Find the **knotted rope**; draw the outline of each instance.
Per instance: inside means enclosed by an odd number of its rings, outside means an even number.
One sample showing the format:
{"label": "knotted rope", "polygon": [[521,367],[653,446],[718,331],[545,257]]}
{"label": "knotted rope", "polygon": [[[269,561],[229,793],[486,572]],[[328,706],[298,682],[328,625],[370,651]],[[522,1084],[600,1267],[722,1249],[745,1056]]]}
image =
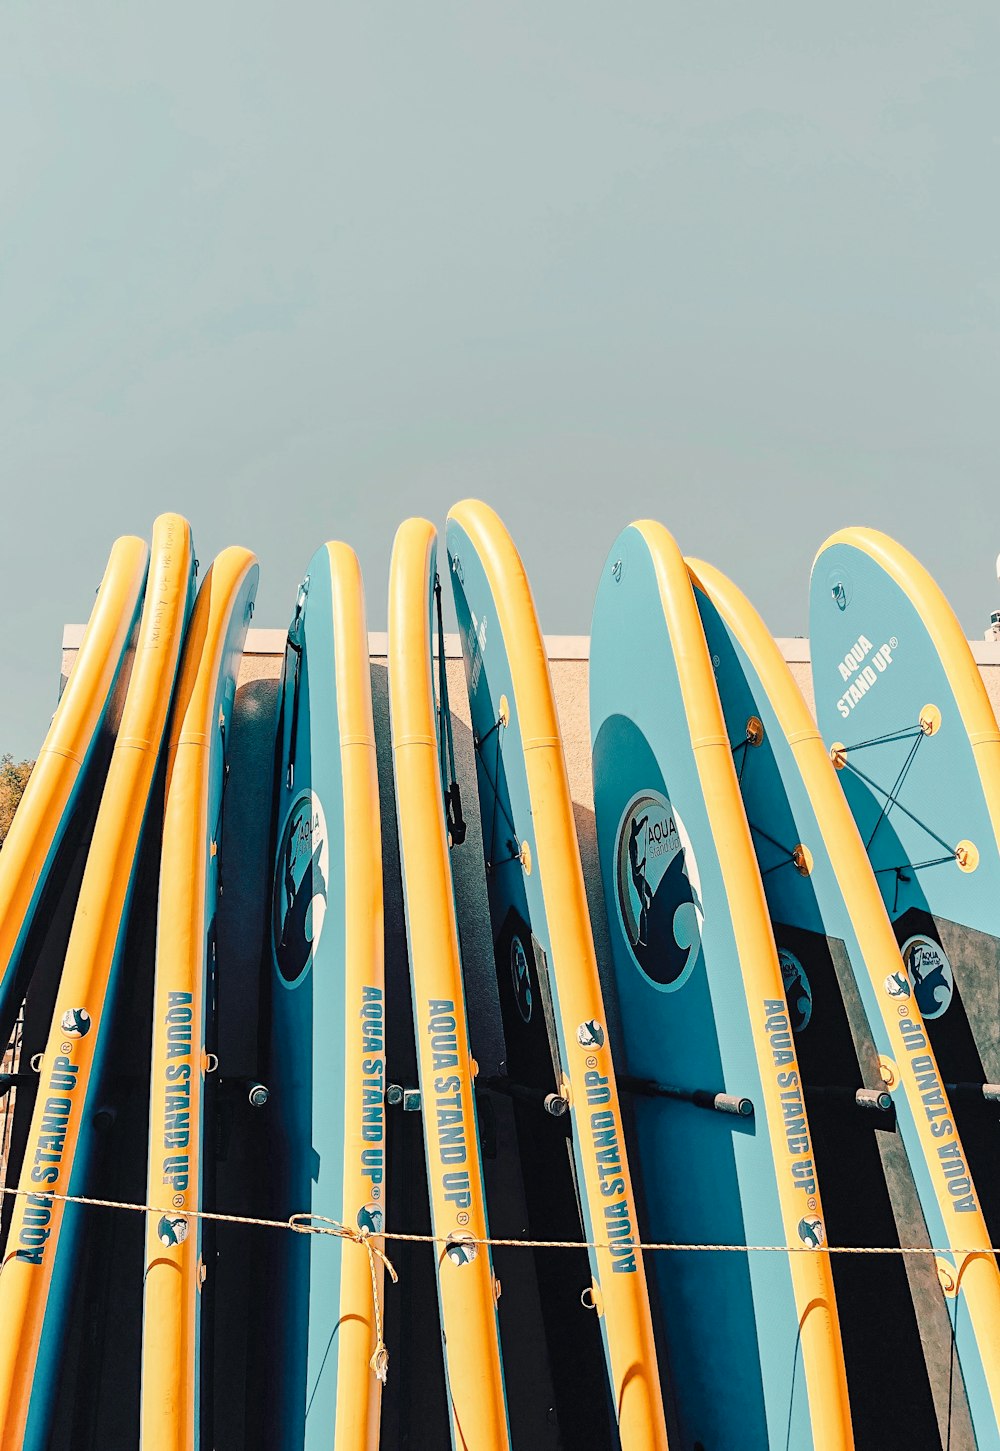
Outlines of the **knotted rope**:
{"label": "knotted rope", "polygon": [[366,1249],[370,1268],[376,1344],[368,1365],[383,1385],[387,1379],[389,1355],[384,1342],[380,1299],[376,1263],[376,1257],[388,1272],[394,1284],[398,1282],[397,1272],[388,1257],[378,1245],[373,1244],[371,1232],[367,1226],[357,1229],[328,1217],[307,1212],[298,1212],[288,1217],[287,1226],[297,1233],[328,1235],[358,1243]]}

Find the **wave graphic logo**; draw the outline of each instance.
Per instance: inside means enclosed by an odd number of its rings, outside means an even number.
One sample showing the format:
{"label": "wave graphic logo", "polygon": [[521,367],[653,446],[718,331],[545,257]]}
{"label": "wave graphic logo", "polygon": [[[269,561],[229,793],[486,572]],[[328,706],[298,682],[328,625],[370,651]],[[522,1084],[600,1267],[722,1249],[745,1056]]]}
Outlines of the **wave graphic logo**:
{"label": "wave graphic logo", "polygon": [[616,881],[619,918],[633,961],[651,985],[663,991],[675,991],[687,981],[700,955],[704,915],[699,875],[690,839],[678,812],[663,794],[650,790],[636,794],[627,806],[620,821],[616,839]]}
{"label": "wave graphic logo", "polygon": [[298,794],[287,815],[279,841],[272,893],[272,950],[279,978],[286,986],[294,987],[305,977],[312,965],[322,933],[328,897],[329,867],[329,848],[325,816],[319,798],[309,789]]}
{"label": "wave graphic logo", "polygon": [[943,948],[930,938],[917,935],[909,938],[900,950],[920,1013],[925,1021],[941,1018],[950,1006],[954,993],[954,977],[950,962]]}

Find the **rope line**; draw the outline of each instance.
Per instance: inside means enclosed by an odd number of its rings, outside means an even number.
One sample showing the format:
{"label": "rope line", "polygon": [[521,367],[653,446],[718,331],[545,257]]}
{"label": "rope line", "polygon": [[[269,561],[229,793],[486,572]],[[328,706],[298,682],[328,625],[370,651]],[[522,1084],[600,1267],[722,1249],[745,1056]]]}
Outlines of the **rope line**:
{"label": "rope line", "polygon": [[[368,1363],[373,1373],[383,1385],[387,1380],[389,1356],[384,1340],[382,1310],[375,1260],[379,1260],[395,1285],[399,1276],[384,1250],[375,1241],[449,1246],[454,1240],[453,1236],[389,1231],[373,1232],[307,1211],[296,1212],[284,1220],[203,1210],[186,1210],[182,1217],[173,1209],[144,1203],[53,1193],[43,1195],[48,1201],[255,1227],[286,1230],[305,1235],[324,1235],[354,1243],[365,1249],[369,1263],[376,1344]],[[804,1244],[747,1245],[720,1243],[653,1242],[629,1240],[630,1248],[642,1252],[755,1253],[861,1255],[948,1256],[965,1261],[982,1256],[1000,1254],[996,1247],[854,1246],[824,1245],[818,1249]],[[622,1247],[622,1241],[610,1242],[480,1237],[462,1234],[462,1241],[486,1248],[578,1249],[614,1250]],[[0,1196],[38,1196],[38,1190],[0,1184]],[[8,1244],[0,1271],[15,1255]]]}
{"label": "rope line", "polygon": [[376,1256],[388,1272],[394,1284],[398,1282],[398,1275],[390,1260],[380,1247],[372,1243],[372,1236],[367,1227],[355,1230],[337,1220],[307,1212],[297,1212],[289,1217],[286,1226],[296,1233],[327,1235],[357,1243],[363,1246],[367,1252],[371,1278],[372,1298],[375,1324],[376,1344],[369,1362],[370,1369],[383,1384],[387,1381],[389,1355],[384,1342],[381,1308],[376,1265]]}
{"label": "rope line", "polygon": [[[373,1241],[448,1245],[454,1243],[454,1236],[385,1230],[375,1233],[304,1211],[297,1212],[286,1219],[278,1219],[190,1209],[182,1213],[171,1207],[85,1196],[40,1192],[38,1188],[0,1186],[0,1195],[44,1197],[48,1200],[81,1205],[264,1228],[283,1229],[302,1234],[323,1234],[354,1242],[366,1247],[383,1261],[395,1284],[398,1276],[385,1255]],[[700,1243],[628,1240],[630,1247],[645,1252],[797,1253],[816,1254],[816,1248],[807,1245]],[[961,1257],[1000,1255],[1000,1247],[980,1246],[966,1248],[926,1246],[839,1246],[824,1244],[819,1252],[835,1254],[884,1255],[936,1255]],[[622,1242],[478,1237],[462,1233],[463,1242],[485,1247],[517,1247],[541,1249],[590,1249],[609,1250],[620,1248]]]}

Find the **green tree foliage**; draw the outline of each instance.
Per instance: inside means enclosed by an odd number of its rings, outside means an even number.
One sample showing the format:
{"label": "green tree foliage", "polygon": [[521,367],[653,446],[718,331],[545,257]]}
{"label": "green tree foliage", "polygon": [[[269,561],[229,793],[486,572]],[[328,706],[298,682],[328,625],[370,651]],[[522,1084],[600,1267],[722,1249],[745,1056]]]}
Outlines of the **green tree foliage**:
{"label": "green tree foliage", "polygon": [[8,752],[0,757],[0,847],[6,838],[16,809],[23,793],[34,763],[27,761],[15,762]]}

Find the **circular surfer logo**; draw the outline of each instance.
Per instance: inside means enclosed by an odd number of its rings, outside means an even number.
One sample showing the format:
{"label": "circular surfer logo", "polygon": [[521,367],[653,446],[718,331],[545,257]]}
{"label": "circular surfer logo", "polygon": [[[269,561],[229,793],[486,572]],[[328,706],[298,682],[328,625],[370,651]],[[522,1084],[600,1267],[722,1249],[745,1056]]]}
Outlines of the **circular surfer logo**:
{"label": "circular surfer logo", "polygon": [[778,954],[784,988],[792,1029],[795,1034],[802,1032],[810,1022],[812,1010],[812,994],[809,982],[801,963],[795,955],[786,949],[780,947]]}
{"label": "circular surfer logo", "polygon": [[533,999],[528,958],[522,940],[516,934],[511,940],[510,957],[511,974],[515,1000],[520,1015],[525,1024],[531,1021]]}
{"label": "circular surfer logo", "polygon": [[289,810],[281,833],[275,867],[272,903],[272,942],[274,958],[280,980],[287,986],[294,986],[305,976],[312,964],[322,932],[328,898],[329,850],[325,818],[319,798],[309,789],[299,794]]}
{"label": "circular surfer logo", "polygon": [[809,1248],[814,1249],[820,1249],[825,1241],[825,1230],[822,1220],[817,1216],[805,1216],[798,1223],[798,1234],[801,1242]]}
{"label": "circular surfer logo", "polygon": [[605,1040],[605,1033],[602,1024],[596,1020],[589,1020],[580,1024],[577,1030],[577,1041],[582,1048],[600,1048],[604,1046]]}
{"label": "circular surfer logo", "polygon": [[173,1247],[181,1244],[187,1239],[189,1227],[187,1219],[182,1216],[170,1216],[164,1215],[160,1220],[157,1227],[157,1236],[166,1247]]}
{"label": "circular surfer logo", "polygon": [[899,999],[908,999],[911,995],[910,983],[905,973],[901,971],[895,971],[887,976],[884,980],[884,989],[889,997]]}
{"label": "circular surfer logo", "polygon": [[682,986],[691,973],[700,954],[703,913],[699,876],[689,837],[678,813],[662,794],[647,790],[634,796],[621,817],[616,840],[617,896],[619,916],[634,961],[647,980],[660,990],[672,991]]}
{"label": "circular surfer logo", "polygon": [[473,1262],[478,1253],[478,1246],[471,1236],[453,1232],[448,1238],[446,1245],[446,1253],[450,1261],[457,1266],[461,1267]]}
{"label": "circular surfer logo", "polygon": [[86,1008],[77,1008],[66,1011],[60,1021],[60,1026],[63,1033],[70,1038],[82,1038],[89,1032],[91,1025],[91,1018]]}
{"label": "circular surfer logo", "polygon": [[384,1222],[384,1215],[382,1207],[373,1203],[368,1203],[358,1211],[357,1220],[358,1228],[371,1234],[381,1234]]}
{"label": "circular surfer logo", "polygon": [[938,943],[924,936],[911,936],[904,944],[901,951],[908,978],[922,1016],[926,1021],[941,1017],[949,1008],[954,992],[954,976],[947,955]]}

